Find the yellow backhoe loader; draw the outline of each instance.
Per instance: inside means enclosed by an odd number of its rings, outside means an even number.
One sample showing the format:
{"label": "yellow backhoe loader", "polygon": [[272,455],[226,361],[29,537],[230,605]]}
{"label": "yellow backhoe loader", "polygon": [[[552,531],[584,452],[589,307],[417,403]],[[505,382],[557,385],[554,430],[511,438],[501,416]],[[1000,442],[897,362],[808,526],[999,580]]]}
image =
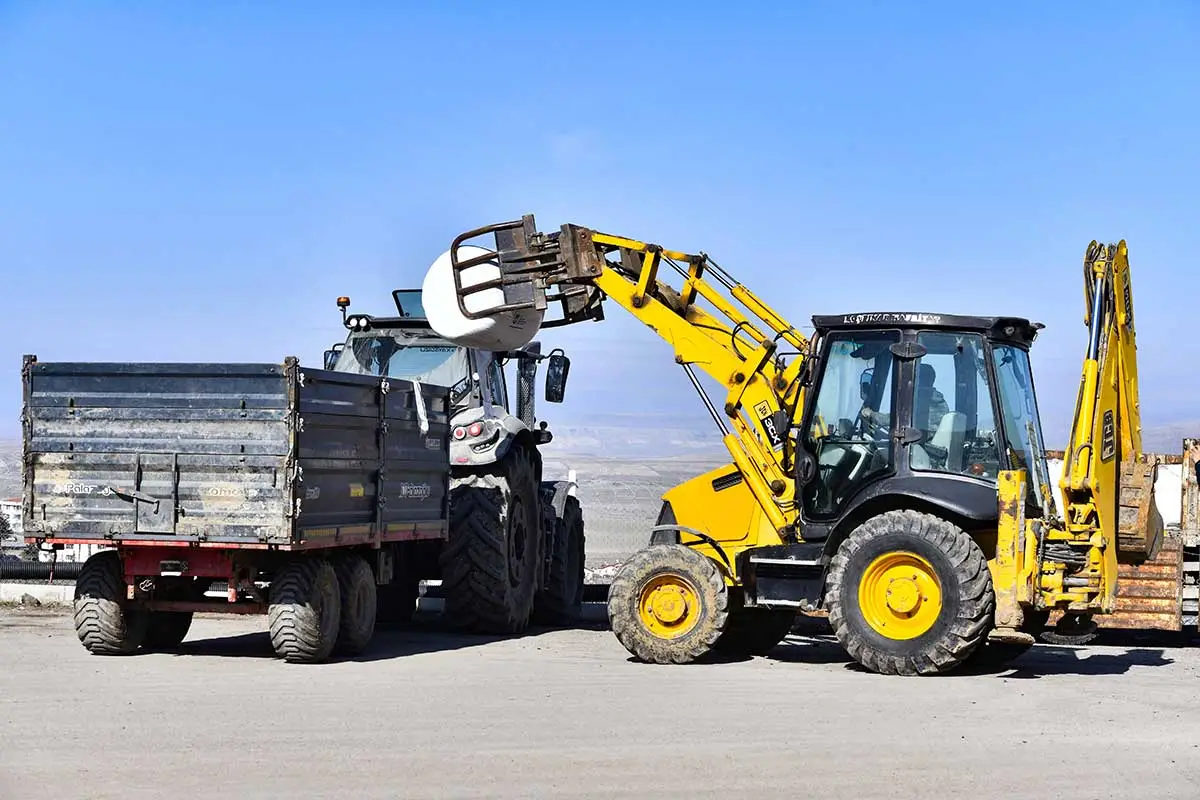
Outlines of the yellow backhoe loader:
{"label": "yellow backhoe loader", "polygon": [[[1053,503],[1028,349],[1043,326],[1020,317],[893,312],[816,315],[808,338],[704,253],[691,254],[570,224],[544,234],[530,215],[462,233],[426,276],[426,307],[432,326],[447,339],[485,336],[515,348],[538,329],[603,319],[603,300],[612,300],[668,342],[722,434],[731,462],[669,490],[647,546],[626,561],[610,585],[608,608],[612,631],[633,656],[650,663],[687,663],[717,651],[763,654],[786,636],[798,610],[824,610],[840,643],[857,663],[882,674],[942,674],[969,660],[1010,658],[1032,645],[1054,610],[1061,612],[1054,631],[1060,641],[1085,641],[1095,630],[1094,616],[1113,613],[1119,563],[1140,563],[1155,556],[1164,530],[1153,496],[1156,465],[1142,463],[1133,308],[1126,245],[1089,244],[1083,261],[1089,337],[1057,507]],[[711,399],[695,372],[698,367],[724,388],[724,398]],[[671,270],[682,280],[676,290],[659,278]],[[466,244],[491,234],[494,248]]]}

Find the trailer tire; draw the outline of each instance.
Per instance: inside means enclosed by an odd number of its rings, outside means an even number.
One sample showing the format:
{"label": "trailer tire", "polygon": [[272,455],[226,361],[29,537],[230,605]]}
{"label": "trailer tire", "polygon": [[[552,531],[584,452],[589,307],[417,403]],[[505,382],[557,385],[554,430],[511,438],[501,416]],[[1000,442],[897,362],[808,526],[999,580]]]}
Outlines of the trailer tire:
{"label": "trailer tire", "polygon": [[275,575],[269,590],[270,603],[268,612],[270,637],[274,651],[289,663],[316,663],[328,659],[336,642],[340,624],[340,596],[337,575],[329,560],[322,558],[303,558],[286,563]]}
{"label": "trailer tire", "polygon": [[555,518],[554,543],[547,584],[535,600],[534,618],[537,623],[554,626],[567,626],[577,622],[581,615],[584,583],[585,547],[586,539],[581,505],[577,497],[569,496],[565,500],[563,515]]}
{"label": "trailer tire", "polygon": [[515,445],[501,462],[458,475],[451,490],[449,538],[439,557],[446,619],[452,627],[468,632],[505,635],[524,632],[530,621],[542,563],[542,533],[539,506],[539,484],[530,448]]}
{"label": "trailer tire", "polygon": [[347,554],[334,560],[340,593],[340,624],[334,652],[346,655],[356,655],[364,651],[374,634],[377,609],[376,583],[374,573],[367,561],[358,554]]}
{"label": "trailer tire", "polygon": [[148,650],[172,650],[178,647],[186,637],[193,619],[193,612],[159,612],[150,612],[143,647]]}
{"label": "trailer tire", "polygon": [[838,548],[829,566],[826,601],[831,625],[841,645],[856,662],[875,673],[911,676],[939,674],[953,670],[985,642],[993,619],[995,602],[991,577],[984,554],[977,543],[955,524],[933,515],[910,510],[894,510],[872,517],[857,527]]}
{"label": "trailer tire", "polygon": [[73,621],[78,638],[85,648],[94,655],[127,655],[136,651],[146,637],[148,619],[145,612],[124,609],[122,605],[126,588],[120,553],[115,550],[105,550],[91,556],[84,564],[75,585],[73,608]]}

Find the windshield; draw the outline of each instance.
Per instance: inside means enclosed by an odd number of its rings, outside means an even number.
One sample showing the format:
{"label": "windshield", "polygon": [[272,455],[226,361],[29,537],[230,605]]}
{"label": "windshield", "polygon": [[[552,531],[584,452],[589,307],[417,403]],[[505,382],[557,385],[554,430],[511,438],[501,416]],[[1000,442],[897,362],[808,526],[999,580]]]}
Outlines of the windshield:
{"label": "windshield", "polygon": [[371,331],[351,333],[338,357],[334,370],[356,374],[377,375],[413,380],[452,388],[467,376],[469,369],[465,351],[454,345],[430,342],[394,332]]}
{"label": "windshield", "polygon": [[1048,511],[1050,503],[1050,484],[1044,457],[1044,446],[1034,393],[1029,358],[1026,350],[1010,345],[998,344],[993,346],[993,355],[1008,453],[1013,462],[1013,468],[1025,470],[1037,505]]}

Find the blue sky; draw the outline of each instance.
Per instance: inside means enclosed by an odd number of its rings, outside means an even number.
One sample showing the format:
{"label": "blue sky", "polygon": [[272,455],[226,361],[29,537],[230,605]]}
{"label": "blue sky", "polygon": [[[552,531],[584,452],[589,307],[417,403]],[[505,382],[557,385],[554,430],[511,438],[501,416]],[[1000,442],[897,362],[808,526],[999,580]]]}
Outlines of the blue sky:
{"label": "blue sky", "polygon": [[[426,268],[459,231],[533,211],[544,229],[570,221],[683,249],[705,250],[790,317],[807,325],[811,314],[888,309],[1021,314],[1047,323],[1034,355],[1048,441],[1065,440],[1084,345],[1081,259],[1088,241],[1129,239],[1135,283],[1145,422],[1199,421],[1194,251],[1200,180],[1200,10],[1184,3],[880,3],[604,4],[602,13],[570,4],[366,3],[0,3],[0,256],[6,312],[0,316],[0,436],[18,434],[20,354],[51,360],[278,360],[290,354],[316,364],[324,347],[344,335],[333,299],[349,293],[357,310],[388,310],[391,288],[419,285]],[[613,308],[607,322],[554,336],[574,354],[568,402],[555,416],[570,420],[607,410],[650,410],[703,426],[707,418],[663,343]]]}

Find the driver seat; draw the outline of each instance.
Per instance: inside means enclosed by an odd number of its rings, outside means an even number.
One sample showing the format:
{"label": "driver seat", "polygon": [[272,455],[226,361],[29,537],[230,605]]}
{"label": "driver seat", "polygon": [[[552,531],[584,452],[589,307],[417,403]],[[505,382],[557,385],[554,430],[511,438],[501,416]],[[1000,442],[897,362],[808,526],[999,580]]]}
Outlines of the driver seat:
{"label": "driver seat", "polygon": [[945,469],[952,472],[959,472],[963,471],[966,414],[952,411],[946,413],[940,421],[936,431],[930,439],[930,444],[947,452]]}

